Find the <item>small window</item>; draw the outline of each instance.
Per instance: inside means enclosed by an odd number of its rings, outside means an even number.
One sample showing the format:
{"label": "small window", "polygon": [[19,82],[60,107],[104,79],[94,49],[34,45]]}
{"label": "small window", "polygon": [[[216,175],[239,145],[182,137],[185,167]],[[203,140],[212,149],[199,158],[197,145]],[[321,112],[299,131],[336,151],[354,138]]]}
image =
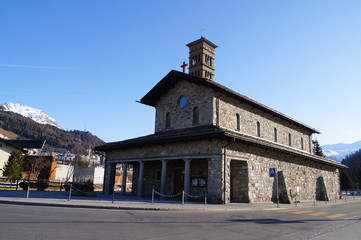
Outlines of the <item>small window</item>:
{"label": "small window", "polygon": [[199,111],[198,107],[194,107],[193,112],[193,124],[199,124]]}
{"label": "small window", "polygon": [[178,100],[178,104],[180,108],[184,108],[186,106],[187,100],[186,96],[183,95],[179,97]]}
{"label": "small window", "polygon": [[302,137],[301,140],[301,149],[304,150],[304,141]]}
{"label": "small window", "polygon": [[260,123],[258,121],[257,123],[257,127],[256,131],[257,137],[260,137],[261,135]]}
{"label": "small window", "polygon": [[274,128],[274,141],[277,142],[277,130],[278,129]]}
{"label": "small window", "polygon": [[235,128],[236,130],[240,130],[240,118],[239,114],[236,114],[235,119]]}
{"label": "small window", "polygon": [[166,115],[166,122],[165,127],[166,129],[170,128],[171,120],[170,112],[169,111]]}
{"label": "small window", "polygon": [[292,140],[290,132],[289,135],[289,146],[292,146]]}

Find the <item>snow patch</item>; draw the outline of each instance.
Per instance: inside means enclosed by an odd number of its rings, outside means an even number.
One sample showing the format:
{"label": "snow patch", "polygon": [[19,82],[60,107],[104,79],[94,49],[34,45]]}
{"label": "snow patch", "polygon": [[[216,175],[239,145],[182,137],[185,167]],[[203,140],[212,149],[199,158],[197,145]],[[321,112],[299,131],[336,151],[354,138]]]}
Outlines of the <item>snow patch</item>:
{"label": "snow patch", "polygon": [[54,119],[47,115],[44,111],[20,104],[9,102],[8,103],[2,104],[0,102],[0,111],[4,111],[13,112],[22,115],[22,116],[30,118],[36,122],[40,123],[41,124],[48,124],[52,126],[54,126],[60,129],[64,130],[64,128]]}

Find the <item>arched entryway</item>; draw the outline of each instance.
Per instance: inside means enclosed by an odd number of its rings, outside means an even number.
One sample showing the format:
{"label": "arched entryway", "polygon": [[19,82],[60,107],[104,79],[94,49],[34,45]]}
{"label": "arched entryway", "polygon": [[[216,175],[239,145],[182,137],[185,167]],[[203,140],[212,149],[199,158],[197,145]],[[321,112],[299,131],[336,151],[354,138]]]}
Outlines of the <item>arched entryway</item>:
{"label": "arched entryway", "polygon": [[248,189],[248,165],[246,161],[236,160],[231,160],[230,165],[230,201],[233,202],[238,202],[247,203],[249,202]]}

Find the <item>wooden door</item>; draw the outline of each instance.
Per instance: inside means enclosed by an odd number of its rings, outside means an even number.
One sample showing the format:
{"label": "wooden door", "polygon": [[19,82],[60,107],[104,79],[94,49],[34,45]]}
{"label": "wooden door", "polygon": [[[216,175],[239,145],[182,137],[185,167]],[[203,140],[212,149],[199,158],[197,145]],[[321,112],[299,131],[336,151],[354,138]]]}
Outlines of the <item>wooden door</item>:
{"label": "wooden door", "polygon": [[184,173],[183,173],[179,171],[177,171],[176,173],[175,171],[174,180],[174,194],[177,194],[183,191],[184,189]]}

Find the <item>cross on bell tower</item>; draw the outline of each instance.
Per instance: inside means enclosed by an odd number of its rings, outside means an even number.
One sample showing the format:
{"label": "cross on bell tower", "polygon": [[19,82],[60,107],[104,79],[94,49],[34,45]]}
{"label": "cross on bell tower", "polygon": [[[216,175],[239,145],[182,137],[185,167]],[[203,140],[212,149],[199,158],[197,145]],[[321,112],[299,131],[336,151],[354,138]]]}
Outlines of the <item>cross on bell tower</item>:
{"label": "cross on bell tower", "polygon": [[208,79],[213,80],[214,78],[214,51],[218,46],[214,44],[202,36],[201,38],[186,45],[189,49],[189,74],[194,76]]}

